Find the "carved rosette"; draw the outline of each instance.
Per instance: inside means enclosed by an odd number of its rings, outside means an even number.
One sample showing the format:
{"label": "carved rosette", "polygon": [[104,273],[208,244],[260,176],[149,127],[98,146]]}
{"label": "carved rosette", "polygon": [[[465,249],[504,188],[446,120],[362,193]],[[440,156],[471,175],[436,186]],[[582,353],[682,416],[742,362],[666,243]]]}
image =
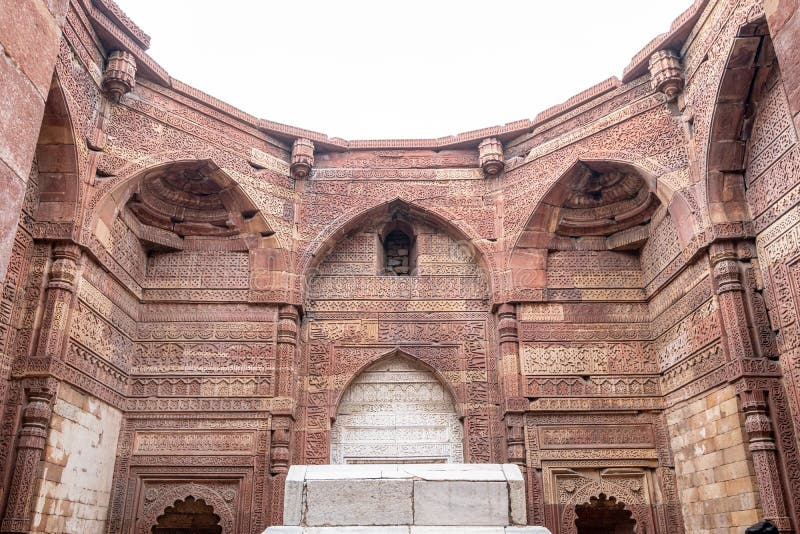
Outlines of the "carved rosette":
{"label": "carved rosette", "polygon": [[135,87],[136,61],[133,55],[126,51],[117,50],[112,52],[109,56],[103,76],[102,85],[103,91],[115,102],[119,102],[120,98],[129,92]]}
{"label": "carved rosette", "polygon": [[299,179],[306,178],[310,173],[314,164],[314,145],[311,140],[304,138],[299,138],[293,144],[292,149],[290,169],[292,177]]}
{"label": "carved rosette", "polygon": [[684,86],[684,81],[679,54],[671,50],[660,50],[652,55],[649,62],[649,68],[651,76],[651,83],[653,90],[664,93],[669,101],[673,101]]}
{"label": "carved rosette", "polygon": [[503,152],[503,147],[501,142],[495,138],[489,138],[482,140],[478,147],[479,151],[479,162],[481,167],[486,174],[492,176],[496,175],[502,171],[504,167]]}

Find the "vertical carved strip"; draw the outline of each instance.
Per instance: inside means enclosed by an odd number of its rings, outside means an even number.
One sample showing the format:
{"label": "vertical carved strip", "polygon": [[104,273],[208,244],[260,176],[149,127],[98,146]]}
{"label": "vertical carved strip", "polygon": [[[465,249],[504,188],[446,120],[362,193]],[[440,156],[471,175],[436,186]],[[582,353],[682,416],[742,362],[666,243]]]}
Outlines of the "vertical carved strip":
{"label": "vertical carved strip", "polygon": [[749,440],[749,446],[758,483],[760,499],[765,518],[770,521],[778,527],[779,532],[788,532],[792,531],[783,496],[776,455],[776,446],[772,434],[772,424],[767,411],[766,393],[762,390],[747,390],[741,393],[742,407],[746,417],[745,422],[745,427]]}
{"label": "vertical carved strip", "polygon": [[330,452],[329,448],[330,420],[328,410],[328,378],[326,374],[330,372],[331,348],[328,343],[310,343],[308,354],[308,386],[305,395],[306,400],[305,421],[305,462],[312,465],[328,463]]}
{"label": "vertical carved strip", "polygon": [[[271,497],[270,525],[280,525],[283,521],[284,485],[291,461],[290,446],[292,439],[292,427],[294,419],[294,410],[290,408],[288,413],[273,413],[272,424],[270,456],[270,473]],[[276,398],[285,398],[290,401],[287,406],[294,406],[293,400],[297,394],[296,379],[297,375],[295,367],[298,339],[298,328],[299,314],[295,306],[285,305],[279,309],[277,335],[277,343]]]}
{"label": "vertical carved strip", "polygon": [[108,517],[108,532],[125,532],[126,524],[124,518],[131,517],[125,513],[125,505],[133,499],[127,499],[128,495],[133,495],[133,487],[134,481],[130,479],[130,462],[133,446],[133,431],[130,423],[126,418],[122,424],[117,449],[111,495],[111,499]]}
{"label": "vertical carved strip", "polygon": [[271,485],[271,504],[270,525],[281,525],[283,521],[284,486],[290,463],[290,455],[291,429],[292,421],[290,417],[274,417],[272,421],[272,432],[270,461]]}
{"label": "vertical carved strip", "polygon": [[295,306],[285,305],[280,308],[278,316],[276,358],[276,374],[275,397],[295,398],[296,374],[295,365],[298,336],[298,328],[299,314]]}
{"label": "vertical carved strip", "polygon": [[37,347],[33,356],[27,363],[26,368],[27,372],[40,373],[48,373],[52,371],[53,363],[61,359],[65,351],[69,332],[69,324],[70,312],[79,274],[79,266],[80,250],[77,245],[69,243],[55,245],[53,252],[53,261],[50,267],[41,332]]}
{"label": "vertical carved strip", "polygon": [[16,453],[16,459],[11,482],[5,517],[4,516],[0,529],[4,534],[29,532],[31,506],[39,465],[46,443],[48,428],[52,411],[51,403],[55,393],[55,385],[50,383],[50,387],[26,389],[27,404],[23,412]]}
{"label": "vertical carved strip", "polygon": [[721,242],[712,244],[710,252],[714,278],[726,340],[726,346],[729,359],[734,360],[751,357],[755,354],[753,345],[750,335],[750,329],[745,309],[744,292],[739,265],[735,248],[732,242]]}

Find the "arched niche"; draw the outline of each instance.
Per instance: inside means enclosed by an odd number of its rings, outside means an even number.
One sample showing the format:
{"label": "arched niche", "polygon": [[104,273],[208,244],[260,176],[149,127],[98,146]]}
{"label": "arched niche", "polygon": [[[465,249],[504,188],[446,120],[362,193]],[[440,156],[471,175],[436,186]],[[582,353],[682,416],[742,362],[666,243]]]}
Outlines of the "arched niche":
{"label": "arched niche", "polygon": [[712,223],[722,223],[748,221],[752,218],[745,195],[747,187],[745,177],[750,149],[751,134],[756,115],[770,87],[779,76],[778,65],[766,20],[762,17],[741,27],[733,42],[720,82],[715,102],[707,151],[707,195],[709,216]]}
{"label": "arched niche", "polygon": [[640,247],[641,229],[647,225],[655,212],[662,203],[653,179],[630,164],[607,161],[579,161],[574,163],[556,182],[537,206],[517,243],[517,248],[573,249],[588,248],[600,250],[632,249]]}
{"label": "arched niche", "polygon": [[35,215],[36,222],[48,222],[74,225],[79,193],[78,160],[72,126],[65,97],[57,78],[53,76],[46,103],[32,167],[30,187],[37,188],[39,200]]}
{"label": "arched niche", "polygon": [[198,246],[218,246],[228,250],[251,248],[254,240],[271,238],[273,233],[259,209],[236,182],[211,160],[173,162],[147,170],[108,193],[100,204],[94,223],[95,235],[102,239],[117,217],[124,217],[140,239],[154,246],[178,250],[188,249]]}
{"label": "arched niche", "polygon": [[626,509],[625,503],[617,501],[616,497],[601,493],[597,496],[592,496],[588,501],[575,506],[576,519],[575,520],[576,534],[636,534],[636,521],[631,510]]}
{"label": "arched niche", "polygon": [[[671,247],[677,253],[686,237],[692,234],[691,223],[680,197],[661,186],[654,177],[631,163],[602,160],[578,160],[569,167],[538,204],[512,251],[510,264],[516,296],[523,299],[530,298],[534,292],[549,289],[568,296],[572,300],[581,300],[584,290],[611,290],[621,296],[622,300],[645,300],[644,289],[648,280],[645,265],[650,254],[645,245],[667,232],[672,237]],[[680,213],[682,218],[676,223],[673,212]],[[598,279],[606,272],[605,280]]]}
{"label": "arched niche", "polygon": [[275,236],[259,208],[233,178],[211,160],[175,161],[148,169],[120,184],[102,198],[92,218],[93,239],[90,245],[104,264],[118,263],[120,277],[132,288],[168,289],[178,287],[248,291],[253,280],[267,280],[266,286],[254,289],[271,289],[270,283],[277,279],[272,273],[287,270],[286,262]]}
{"label": "arched niche", "polygon": [[[319,273],[321,264],[330,258],[335,248],[341,248],[343,243],[366,230],[375,235],[376,239],[369,245],[378,247],[385,236],[394,229],[399,229],[407,234],[412,240],[418,259],[416,267],[420,268],[420,255],[424,253],[420,248],[420,234],[437,233],[448,238],[459,251],[459,257],[476,266],[484,278],[487,285],[491,284],[490,270],[484,245],[478,242],[449,220],[427,209],[401,199],[395,199],[364,210],[347,220],[331,225],[311,242],[308,249],[302,256],[300,262],[300,270],[307,281]],[[382,273],[382,266],[378,255],[371,260],[370,274]]]}
{"label": "arched niche", "polygon": [[384,225],[379,235],[383,251],[382,263],[380,273],[388,275],[410,276],[417,274],[416,267],[417,254],[415,233],[412,225],[402,220],[393,220]]}
{"label": "arched niche", "polygon": [[190,495],[183,499],[175,501],[172,505],[165,508],[164,513],[156,518],[156,523],[151,529],[151,534],[222,534],[222,527],[220,523],[220,516],[214,513],[213,506],[207,504],[203,498],[197,499]]}
{"label": "arched niche", "polygon": [[340,397],[331,432],[331,464],[373,463],[458,463],[464,461],[463,440],[463,426],[450,391],[428,367],[421,362],[400,352],[394,352],[367,367],[349,384]]}

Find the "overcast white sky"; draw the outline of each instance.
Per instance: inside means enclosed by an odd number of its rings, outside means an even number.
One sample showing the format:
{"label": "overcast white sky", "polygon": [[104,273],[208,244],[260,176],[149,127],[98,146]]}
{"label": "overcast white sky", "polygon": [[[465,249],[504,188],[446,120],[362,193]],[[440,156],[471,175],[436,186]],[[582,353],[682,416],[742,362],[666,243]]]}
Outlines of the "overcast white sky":
{"label": "overcast white sky", "polygon": [[615,74],[620,77],[630,58],[659,33],[667,31],[672,20],[689,6],[692,0],[515,0],[402,0],[296,0],[276,2],[246,0],[116,0],[120,6],[151,38],[150,55],[176,78],[256,116],[349,139],[421,137],[437,137],[528,118]]}

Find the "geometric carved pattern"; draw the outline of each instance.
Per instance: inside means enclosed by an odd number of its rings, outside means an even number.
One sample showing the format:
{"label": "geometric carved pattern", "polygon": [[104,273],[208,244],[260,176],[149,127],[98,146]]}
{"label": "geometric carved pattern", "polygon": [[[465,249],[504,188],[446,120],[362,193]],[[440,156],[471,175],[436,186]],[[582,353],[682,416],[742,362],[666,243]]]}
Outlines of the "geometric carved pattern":
{"label": "geometric carved pattern", "polygon": [[335,421],[331,433],[331,463],[463,462],[463,430],[450,395],[431,372],[409,358],[397,355],[379,361],[364,371],[345,391],[339,404]]}
{"label": "geometric carved pattern", "polygon": [[[55,496],[76,497],[91,530],[132,533],[202,516],[196,527],[252,534],[281,519],[282,486],[289,464],[426,460],[519,463],[526,475],[530,518],[561,534],[572,533],[600,508],[640,531],[675,534],[711,519],[718,528],[737,532],[769,512],[785,532],[800,526],[800,159],[797,73],[779,24],[798,19],[761,0],[698,2],[635,58],[621,80],[610,79],[529,120],[438,139],[346,141],[254,118],[173,79],[143,52],[150,39],[111,1],[71,2],[52,43],[26,47],[25,66],[56,66],[47,99],[37,146],[25,146],[37,133],[16,128],[4,154],[4,185],[0,266],[6,274],[0,299],[0,481],[3,530],[24,531],[51,510],[52,531],[68,531],[70,506]],[[49,432],[69,466],[88,448],[57,437],[62,427],[95,423],[94,412],[120,416],[93,446],[103,460],[117,454],[112,473],[99,460],[91,498],[79,492],[84,471],[57,465],[43,438]],[[16,103],[15,72],[0,78],[11,107],[37,118],[43,109]],[[708,495],[701,508],[690,491],[701,485],[748,496]],[[725,433],[691,442],[716,415]],[[693,482],[697,463],[717,464]]]}

